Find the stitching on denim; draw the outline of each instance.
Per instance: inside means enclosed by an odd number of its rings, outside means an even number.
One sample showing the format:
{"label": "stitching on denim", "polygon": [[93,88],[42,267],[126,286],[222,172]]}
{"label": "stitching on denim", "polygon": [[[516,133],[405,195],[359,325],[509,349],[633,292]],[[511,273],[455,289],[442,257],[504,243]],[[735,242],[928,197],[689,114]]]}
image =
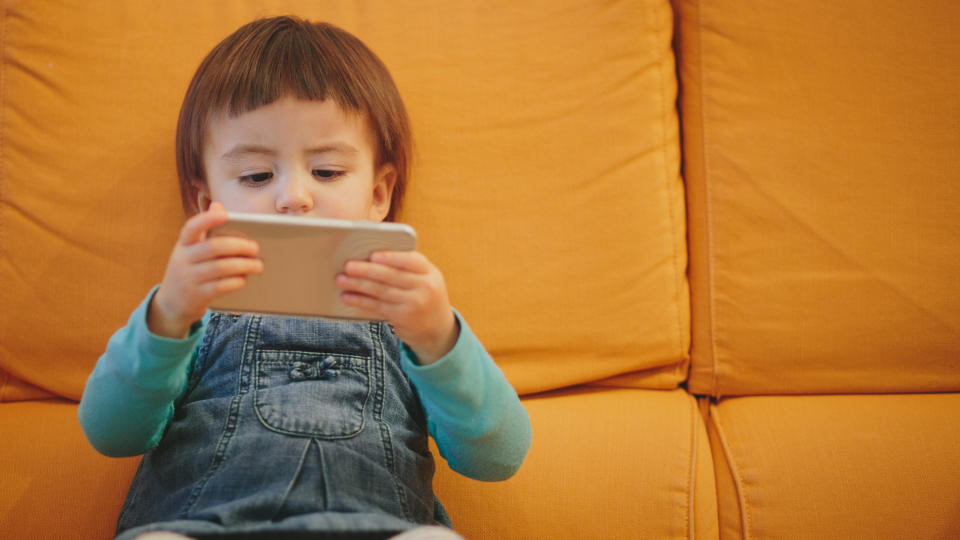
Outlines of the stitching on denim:
{"label": "stitching on denim", "polygon": [[242,399],[249,387],[249,364],[248,351],[259,336],[260,325],[261,321],[260,317],[254,316],[249,319],[244,343],[241,353],[236,392],[231,401],[226,423],[217,446],[212,462],[206,473],[197,483],[185,502],[180,514],[183,516],[187,516],[199,499],[203,490],[224,460],[227,448],[232,440],[238,426],[239,409]]}
{"label": "stitching on denim", "polygon": [[[258,348],[254,353],[260,355],[264,353],[283,354],[294,356],[324,356],[365,361],[370,359],[371,355],[353,354],[347,354],[336,352],[289,349]],[[265,360],[261,363],[274,364],[285,364],[289,362],[281,360]]]}
{"label": "stitching on denim", "polygon": [[[130,491],[126,497],[116,522],[114,536],[118,535],[122,532],[120,528],[122,523],[124,523],[125,517],[128,512],[130,507],[137,498],[136,494]],[[133,477],[134,479],[139,477],[144,466],[144,459],[141,459],[139,463],[136,471]]]}
{"label": "stitching on denim", "polygon": [[206,364],[210,348],[212,346],[213,338],[219,331],[220,324],[223,319],[222,315],[218,313],[212,313],[207,325],[207,329],[198,351],[198,357],[196,366],[198,370],[204,372],[210,367]]}
{"label": "stitching on denim", "polygon": [[333,498],[331,494],[329,479],[327,472],[326,459],[324,453],[323,445],[318,439],[312,439],[310,443],[315,445],[317,450],[317,461],[320,466],[320,475],[322,483],[323,509],[326,511],[330,509]]}
{"label": "stitching on denim", "polygon": [[383,341],[381,335],[386,325],[378,322],[370,322],[369,328],[373,344],[373,353],[375,361],[375,368],[378,374],[377,387],[377,398],[375,404],[374,415],[379,427],[387,467],[394,481],[394,485],[404,518],[409,521],[413,521],[408,508],[408,501],[396,468],[392,443],[392,435],[388,425],[383,420],[383,412],[385,376],[385,354]]}
{"label": "stitching on denim", "polygon": [[196,388],[203,376],[209,368],[208,361],[209,352],[213,338],[219,331],[219,327],[222,317],[217,313],[213,313],[207,325],[207,328],[199,346],[196,357],[191,368],[186,388],[179,399],[182,403]]}
{"label": "stitching on denim", "polygon": [[[276,520],[278,514],[287,502],[287,500],[298,480],[303,473],[303,468],[311,446],[317,442],[313,439],[307,439],[306,444],[302,453],[296,469],[296,473],[292,476],[290,481],[284,491],[270,519],[272,521]],[[319,443],[316,443],[321,454],[320,462],[322,462],[322,452]]]}

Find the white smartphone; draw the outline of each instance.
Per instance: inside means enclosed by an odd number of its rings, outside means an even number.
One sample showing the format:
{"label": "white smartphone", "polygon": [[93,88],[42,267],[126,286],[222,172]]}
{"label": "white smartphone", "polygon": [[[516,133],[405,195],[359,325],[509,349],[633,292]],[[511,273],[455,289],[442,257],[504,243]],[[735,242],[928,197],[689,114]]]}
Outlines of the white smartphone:
{"label": "white smartphone", "polygon": [[343,319],[361,319],[355,309],[343,304],[340,298],[341,291],[335,282],[335,276],[342,271],[347,260],[366,260],[372,252],[381,250],[410,251],[416,248],[416,235],[413,228],[405,224],[298,217],[230,212],[227,223],[211,230],[210,235],[231,235],[249,238],[258,242],[264,266],[263,274],[248,276],[248,282],[243,289],[219,297],[212,302],[211,309],[228,312],[248,312]]}

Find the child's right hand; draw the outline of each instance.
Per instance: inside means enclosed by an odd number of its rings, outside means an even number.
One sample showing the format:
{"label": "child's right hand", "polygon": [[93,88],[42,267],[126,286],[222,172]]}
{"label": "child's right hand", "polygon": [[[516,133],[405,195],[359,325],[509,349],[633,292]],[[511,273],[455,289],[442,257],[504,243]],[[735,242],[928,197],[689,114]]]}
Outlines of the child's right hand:
{"label": "child's right hand", "polygon": [[203,317],[209,305],[215,298],[245,287],[248,274],[260,274],[263,270],[263,262],[257,258],[258,246],[254,240],[229,236],[208,237],[208,230],[227,222],[227,214],[221,203],[213,202],[209,209],[188,219],[181,230],[180,236],[169,259],[164,278],[148,309],[147,324],[150,331],[157,335],[177,339],[186,338],[192,325]]}

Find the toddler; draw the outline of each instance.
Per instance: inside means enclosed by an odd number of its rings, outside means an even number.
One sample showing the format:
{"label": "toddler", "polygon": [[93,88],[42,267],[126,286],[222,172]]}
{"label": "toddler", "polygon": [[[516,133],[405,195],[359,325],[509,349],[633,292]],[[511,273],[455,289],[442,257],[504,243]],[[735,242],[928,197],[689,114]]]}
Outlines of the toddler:
{"label": "toddler", "polygon": [[371,320],[362,322],[219,313],[207,310],[212,299],[245,286],[248,275],[264,272],[254,240],[207,234],[233,211],[376,221],[393,220],[401,204],[408,173],[410,134],[405,107],[385,66],[361,41],[339,28],[286,16],[250,22],[216,46],[201,63],[186,93],[178,123],[176,147],[180,189],[188,218],[171,253],[164,277],[111,339],[88,380],[78,413],[83,430],[95,449],[112,457],[144,454],[117,522],[118,538],[391,538],[458,538],[431,488],[434,465],[427,442],[428,432],[453,470],[472,478],[496,482],[516,473],[532,439],[528,416],[512,388],[459,314],[450,306],[442,274],[422,253],[382,251],[346,264],[337,281],[344,302]]}

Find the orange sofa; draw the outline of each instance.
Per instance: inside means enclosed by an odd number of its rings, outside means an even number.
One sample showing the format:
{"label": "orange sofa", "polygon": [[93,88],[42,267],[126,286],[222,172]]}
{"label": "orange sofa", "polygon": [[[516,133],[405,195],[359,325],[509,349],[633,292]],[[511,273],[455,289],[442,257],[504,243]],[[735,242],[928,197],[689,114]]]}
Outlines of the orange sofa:
{"label": "orange sofa", "polygon": [[292,13],[341,25],[368,43],[391,68],[412,118],[418,156],[403,218],[417,228],[423,250],[444,270],[453,300],[518,389],[532,418],[534,443],[522,472],[503,484],[468,481],[440,466],[435,487],[466,538],[960,538],[960,124],[960,3],[950,1],[747,2],[731,0],[377,2],[273,0],[256,3],[172,1],[162,3],[4,1],[0,16],[0,538],[108,539],[137,461],[96,455],[80,433],[75,410],[87,377],[109,337],[161,275],[182,219],[172,149],[177,112],[190,76],[204,54],[232,30],[256,16]]}

